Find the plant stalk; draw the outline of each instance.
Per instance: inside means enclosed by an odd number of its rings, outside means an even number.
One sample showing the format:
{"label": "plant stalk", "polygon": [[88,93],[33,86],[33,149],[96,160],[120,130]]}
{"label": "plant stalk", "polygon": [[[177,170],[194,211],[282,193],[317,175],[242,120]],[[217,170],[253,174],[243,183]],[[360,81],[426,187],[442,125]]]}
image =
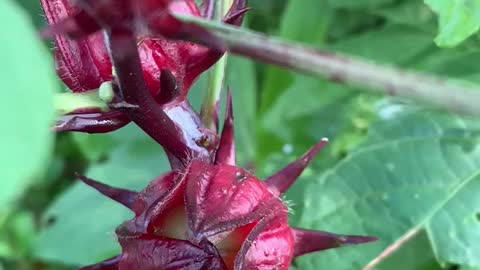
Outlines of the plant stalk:
{"label": "plant stalk", "polygon": [[354,86],[358,86],[365,91],[405,98],[448,110],[449,111],[467,115],[480,116],[480,87],[463,82],[448,80],[433,76],[404,70],[397,68],[377,64],[366,60],[344,55],[339,55],[329,52],[318,50],[268,37],[258,32],[238,28],[215,22],[211,22],[196,17],[176,15],[180,20],[187,24],[194,26],[199,26],[208,31],[216,39],[213,43],[211,38],[202,37],[201,34],[183,38],[220,50],[226,50],[232,53],[255,59],[264,62],[284,67],[304,74]]}
{"label": "plant stalk", "polygon": [[[133,32],[128,29],[112,29],[107,31],[108,43],[111,53],[111,58],[116,72],[118,85],[117,91],[121,101],[118,103],[124,103],[126,107],[120,108],[124,113],[150,136],[164,147],[167,152],[172,154],[181,160],[186,160],[192,157],[203,158],[207,159],[211,156],[209,150],[202,145],[208,136],[201,132],[201,127],[195,126],[189,121],[185,122],[181,120],[186,117],[179,117],[182,119],[174,119],[164,110],[162,106],[155,101],[148,90],[144,78],[137,47],[136,38]],[[174,113],[173,117],[179,113],[185,113],[190,115],[194,112],[180,106]]]}
{"label": "plant stalk", "polygon": [[[207,92],[204,99],[201,110],[202,121],[205,126],[214,132],[218,132],[219,118],[219,105],[220,103],[222,90],[224,86],[225,76],[228,56],[226,52],[218,61],[209,72]],[[223,17],[228,11],[233,1],[231,0],[221,0],[213,3],[215,11],[212,20],[221,21]]]}

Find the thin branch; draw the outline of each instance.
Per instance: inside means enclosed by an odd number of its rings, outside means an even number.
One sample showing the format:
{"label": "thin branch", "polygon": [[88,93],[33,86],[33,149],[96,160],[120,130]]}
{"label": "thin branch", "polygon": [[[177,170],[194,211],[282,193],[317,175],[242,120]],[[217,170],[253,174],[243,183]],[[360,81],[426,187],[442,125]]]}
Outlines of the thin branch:
{"label": "thin branch", "polygon": [[229,26],[221,23],[208,21],[195,17],[177,15],[178,18],[189,25],[197,27],[199,26],[208,31],[216,40],[213,42],[211,37],[208,37],[199,31],[190,33],[190,37],[180,37],[182,38],[221,50],[226,49],[232,53],[277,65],[305,74],[351,85],[363,87],[364,91],[402,97],[439,107],[454,112],[470,115],[480,116],[480,87],[468,85],[467,83],[450,81],[433,76],[411,72],[392,67],[379,65],[368,61],[348,56],[317,50],[286,42],[252,31]]}
{"label": "thin branch", "polygon": [[405,244],[414,237],[420,232],[420,228],[416,226],[416,228],[410,230],[400,238],[392,244],[385,249],[382,253],[366,265],[363,269],[364,270],[373,270],[379,264],[390,256],[395,252],[398,250]]}

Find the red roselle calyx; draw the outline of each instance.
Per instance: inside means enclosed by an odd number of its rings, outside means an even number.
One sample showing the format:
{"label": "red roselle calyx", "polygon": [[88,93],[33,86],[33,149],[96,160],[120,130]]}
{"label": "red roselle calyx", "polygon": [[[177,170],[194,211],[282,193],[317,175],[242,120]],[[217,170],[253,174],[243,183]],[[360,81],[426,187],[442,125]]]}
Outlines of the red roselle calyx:
{"label": "red roselle calyx", "polygon": [[[222,56],[222,52],[215,51],[199,45],[187,42],[168,40],[159,35],[153,36],[149,33],[162,31],[163,36],[171,36],[176,35],[185,30],[183,25],[172,16],[172,14],[212,17],[212,0],[206,1],[202,7],[198,7],[194,0],[123,0],[119,1],[49,0],[40,0],[50,26],[44,32],[44,36],[55,36],[55,61],[58,75],[73,92],[83,92],[98,89],[103,82],[114,80],[111,60],[107,48],[105,34],[100,30],[118,26],[138,26],[134,30],[137,36],[138,50],[145,82],[152,97],[159,103],[171,102],[174,97],[177,102],[184,101],[192,85],[201,73],[207,70]],[[127,120],[120,122],[118,118],[102,122],[108,125],[115,124],[111,127],[89,126],[93,121],[81,121],[85,118],[93,119],[96,115],[89,115],[73,118],[69,117],[70,123],[63,123],[59,131],[82,131],[82,127],[86,127],[85,131],[91,133],[101,133],[119,128],[130,122]],[[237,25],[241,24],[246,4],[246,0],[235,0],[230,11],[225,18],[225,22]],[[161,76],[166,72],[173,75],[175,89],[162,89]],[[104,120],[110,116],[102,114],[99,118]],[[156,25],[159,29],[155,30]]]}
{"label": "red roselle calyx", "polygon": [[288,210],[281,197],[294,182],[313,158],[328,143],[325,138],[302,157],[263,182],[248,172],[236,166],[234,148],[231,101],[229,96],[229,105],[220,144],[213,164],[195,159],[189,160],[184,170],[170,172],[153,181],[148,187],[139,193],[110,187],[81,176],[83,181],[105,195],[129,208],[135,213],[135,217],[119,226],[116,231],[123,254],[98,264],[82,268],[83,270],[104,269],[132,270],[163,269],[175,270],[179,269],[204,270],[250,270],[263,269],[288,270],[293,258],[312,252],[349,245],[359,244],[377,240],[371,237],[339,235],[323,232],[293,228],[288,225]]}
{"label": "red roselle calyx", "polygon": [[[186,97],[193,82],[222,56],[223,52],[209,49],[193,43],[168,40],[164,38],[180,36],[191,31],[203,31],[193,26],[185,25],[174,17],[173,13],[211,18],[211,7],[215,0],[205,0],[203,7],[198,7],[194,0],[107,0],[101,1],[82,0],[40,0],[50,25],[43,33],[44,36],[55,36],[56,42],[55,52],[58,72],[63,81],[75,92],[82,92],[98,88],[104,82],[112,80],[115,93],[115,97],[109,105],[111,113],[100,112],[78,113],[64,117],[56,125],[56,131],[74,131],[94,133],[110,132],[123,126],[132,121],[163,146],[171,159],[178,165],[191,154],[208,160],[217,143],[217,135],[204,127],[197,113],[193,111]],[[235,0],[224,20],[228,24],[240,25],[245,10],[246,0]]]}

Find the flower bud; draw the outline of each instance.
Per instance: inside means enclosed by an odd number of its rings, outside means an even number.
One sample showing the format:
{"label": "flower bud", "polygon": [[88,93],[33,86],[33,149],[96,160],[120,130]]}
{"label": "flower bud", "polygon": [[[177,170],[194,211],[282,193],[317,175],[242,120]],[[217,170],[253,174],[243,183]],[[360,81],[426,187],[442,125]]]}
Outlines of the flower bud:
{"label": "flower bud", "polygon": [[[82,92],[99,88],[103,82],[112,80],[112,67],[108,53],[105,44],[103,34],[99,32],[80,40],[74,40],[58,35],[55,38],[55,45],[54,52],[57,72],[59,76],[70,89],[75,92]],[[70,5],[68,0],[42,0],[41,3],[49,24],[55,24],[59,22],[64,18],[77,14],[78,10],[75,9]]]}
{"label": "flower bud", "polygon": [[[149,20],[165,23],[172,21],[179,22],[170,14],[178,14],[194,16],[202,16],[201,12],[194,0],[173,1],[169,0],[156,1],[148,0],[125,0],[113,2],[109,6],[109,1],[95,1],[81,0],[73,1],[74,5],[70,4],[68,0],[40,0],[50,26],[49,34],[55,34],[55,54],[57,70],[59,75],[69,88],[76,92],[81,92],[98,88],[103,82],[113,80],[112,66],[103,34],[98,31],[100,26],[116,26],[123,23],[129,25],[143,25]],[[169,70],[174,76],[178,84],[181,101],[185,98],[191,86],[202,72],[207,70],[221,57],[222,53],[210,50],[202,46],[187,42],[168,40],[161,37],[151,36],[139,30],[138,47],[144,75],[149,91],[157,101],[161,99],[160,79],[162,70]],[[236,24],[240,24],[245,4],[244,0],[235,2],[225,20]],[[65,36],[76,37],[71,40]]]}

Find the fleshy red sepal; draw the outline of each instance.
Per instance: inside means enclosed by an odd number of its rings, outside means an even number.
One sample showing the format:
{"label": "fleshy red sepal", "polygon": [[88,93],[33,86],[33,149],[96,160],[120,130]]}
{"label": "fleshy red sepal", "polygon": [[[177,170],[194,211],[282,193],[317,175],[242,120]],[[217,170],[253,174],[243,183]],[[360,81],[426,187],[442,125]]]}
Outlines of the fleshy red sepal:
{"label": "fleshy red sepal", "polygon": [[118,270],[182,270],[186,269],[195,270],[227,270],[221,258],[213,245],[207,241],[202,242],[197,245],[187,241],[167,238],[148,234],[150,235],[143,235],[133,238],[118,238],[123,251]]}
{"label": "fleshy red sepal", "polygon": [[87,113],[71,114],[62,116],[58,119],[54,129],[57,132],[79,132],[96,134],[101,133],[106,133],[114,131],[123,127],[127,125],[130,121],[127,116],[120,112],[111,111],[113,112],[99,113]]}
{"label": "fleshy red sepal", "polygon": [[231,92],[229,89],[227,92],[227,105],[225,118],[222,133],[220,138],[220,142],[216,153],[215,160],[215,164],[220,164],[235,165],[236,163],[235,143],[234,138],[234,129],[233,108],[233,104]]}

